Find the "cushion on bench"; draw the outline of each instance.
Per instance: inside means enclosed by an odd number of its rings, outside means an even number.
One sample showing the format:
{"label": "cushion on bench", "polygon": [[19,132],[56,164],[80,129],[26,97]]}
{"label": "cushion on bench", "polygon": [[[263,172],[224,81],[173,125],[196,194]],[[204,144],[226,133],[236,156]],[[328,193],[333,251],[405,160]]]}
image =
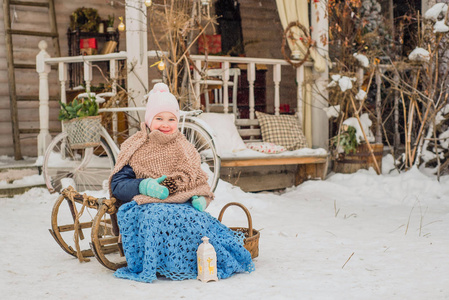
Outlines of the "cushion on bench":
{"label": "cushion on bench", "polygon": [[227,153],[234,153],[246,149],[245,143],[243,141],[235,125],[235,116],[232,114],[210,113],[203,113],[198,117],[206,122],[212,129],[216,144],[217,151],[220,156],[224,155]]}
{"label": "cushion on bench", "polygon": [[256,116],[259,121],[263,142],[267,142],[286,147],[289,150],[294,150],[307,147],[307,143],[298,119],[296,116],[288,115],[281,115],[279,116],[256,112]]}

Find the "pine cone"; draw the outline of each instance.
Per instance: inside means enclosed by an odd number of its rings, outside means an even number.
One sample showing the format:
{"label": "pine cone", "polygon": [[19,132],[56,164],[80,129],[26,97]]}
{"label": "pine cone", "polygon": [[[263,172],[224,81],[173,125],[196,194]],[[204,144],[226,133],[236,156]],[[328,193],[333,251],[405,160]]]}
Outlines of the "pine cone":
{"label": "pine cone", "polygon": [[167,178],[159,184],[161,184],[163,186],[167,187],[169,191],[169,195],[171,195],[177,192],[177,186],[175,181],[173,180],[175,179]]}

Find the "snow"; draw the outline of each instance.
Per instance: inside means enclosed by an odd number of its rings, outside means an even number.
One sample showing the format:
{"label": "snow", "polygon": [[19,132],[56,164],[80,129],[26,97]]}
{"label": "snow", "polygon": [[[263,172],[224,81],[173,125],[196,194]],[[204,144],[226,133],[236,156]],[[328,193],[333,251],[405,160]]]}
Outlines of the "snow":
{"label": "snow", "polygon": [[434,24],[434,33],[441,32],[439,33],[444,33],[449,31],[449,27],[445,24],[445,19],[438,21]]}
{"label": "snow", "polygon": [[368,68],[369,66],[369,62],[368,58],[365,55],[361,54],[355,53],[353,55],[359,62],[362,67]]}
{"label": "snow", "polygon": [[344,92],[349,89],[349,90],[353,88],[352,82],[356,81],[356,78],[351,78],[346,76],[342,76],[338,74],[336,74],[331,76],[332,81],[329,83],[327,87],[334,87],[338,85],[340,88],[342,92]]}
{"label": "snow", "polygon": [[429,61],[430,59],[430,53],[426,50],[422,48],[418,47],[417,47],[410,53],[408,58],[412,61]]}
{"label": "snow", "polygon": [[440,15],[441,14],[445,14],[447,11],[448,6],[444,3],[438,3],[434,5],[429,9],[425,12],[424,17],[425,19],[429,19],[435,22],[437,21]]}
{"label": "snow", "polygon": [[[241,202],[251,211],[254,228],[260,231],[260,255],[255,260],[256,271],[249,274],[237,274],[228,279],[204,284],[198,280],[176,281],[161,279],[149,284],[114,278],[111,271],[100,265],[94,257],[89,263],[81,263],[61,250],[48,232],[52,207],[57,197],[42,188],[35,188],[22,195],[0,199],[0,294],[2,299],[208,299],[341,299],[447,299],[449,295],[449,263],[447,251],[449,247],[449,176],[443,176],[439,181],[424,170],[413,169],[399,174],[393,169],[391,155],[383,159],[383,174],[379,176],[372,170],[362,170],[354,174],[330,174],[325,181],[308,181],[283,193],[244,193],[238,188],[220,180],[215,198],[207,210],[215,217],[226,203],[233,201]],[[223,222],[229,226],[247,226],[245,214],[236,207],[226,211]]]}
{"label": "snow", "polygon": [[[364,112],[359,118],[363,128],[363,130],[365,133],[369,142],[374,142],[375,138],[371,130],[370,129],[371,124],[372,126],[372,122],[369,118],[368,114]],[[358,143],[365,140],[363,133],[358,120],[354,116],[343,121],[343,124],[346,125],[354,127],[356,130],[356,136]]]}
{"label": "snow", "polygon": [[367,97],[367,93],[362,89],[359,89],[359,90],[355,97],[356,100],[362,101]]}
{"label": "snow", "polygon": [[[327,151],[322,148],[311,149],[313,148],[302,148],[300,149],[290,151],[286,151],[274,154],[270,153],[264,153],[250,149],[246,149],[238,152],[223,152],[221,156],[220,155],[221,159],[237,159],[254,158],[258,157],[262,158],[271,157],[288,157],[295,156],[293,157],[310,156],[318,156],[327,155]],[[207,155],[206,151],[203,152]]]}
{"label": "snow", "polygon": [[328,118],[334,117],[337,118],[340,112],[340,105],[336,105],[334,106],[324,107],[323,109],[325,112]]}

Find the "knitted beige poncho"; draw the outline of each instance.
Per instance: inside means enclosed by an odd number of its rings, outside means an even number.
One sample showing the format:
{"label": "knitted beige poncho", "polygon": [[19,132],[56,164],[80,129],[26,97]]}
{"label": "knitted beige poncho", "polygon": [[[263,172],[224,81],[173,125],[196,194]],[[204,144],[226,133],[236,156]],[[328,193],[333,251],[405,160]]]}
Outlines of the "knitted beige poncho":
{"label": "knitted beige poncho", "polygon": [[199,154],[192,144],[187,141],[183,134],[178,131],[172,134],[167,135],[158,131],[154,131],[148,134],[146,125],[142,122],[141,130],[129,138],[121,145],[121,149],[115,166],[109,180],[110,184],[113,175],[121,170],[125,165],[129,164],[135,173],[137,178],[151,178],[155,179],[165,175],[176,184],[177,189],[175,193],[169,195],[166,199],[162,200],[141,194],[137,195],[133,198],[138,204],[153,203],[181,203],[185,202],[195,195],[200,196],[205,196],[208,206],[213,197],[213,195],[207,182],[207,175],[201,168],[201,160]]}

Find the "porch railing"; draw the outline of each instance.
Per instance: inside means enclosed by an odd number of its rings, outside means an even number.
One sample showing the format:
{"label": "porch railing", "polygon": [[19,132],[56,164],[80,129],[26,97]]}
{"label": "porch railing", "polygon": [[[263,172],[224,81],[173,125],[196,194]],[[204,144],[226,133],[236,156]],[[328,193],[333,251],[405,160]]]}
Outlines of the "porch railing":
{"label": "porch railing", "polygon": [[[112,92],[116,93],[118,81],[116,74],[118,62],[126,60],[128,54],[122,50],[122,52],[103,55],[77,56],[52,58],[46,51],[47,46],[44,41],[39,44],[40,51],[36,58],[37,62],[36,70],[39,74],[39,96],[40,106],[39,110],[40,124],[40,132],[38,138],[38,156],[43,155],[47,146],[51,140],[51,136],[49,132],[49,87],[48,76],[51,71],[50,65],[58,65],[58,78],[60,86],[61,96],[61,102],[66,103],[66,88],[68,63],[83,63],[83,78],[86,83],[86,92],[90,92],[91,86],[93,79],[93,63],[101,61],[108,61],[110,70],[112,86]],[[255,100],[254,85],[256,77],[256,64],[263,64],[272,69],[274,87],[273,104],[273,110],[275,115],[279,115],[281,102],[280,91],[282,77],[282,67],[291,67],[285,60],[244,57],[232,57],[216,56],[192,55],[190,56],[199,70],[203,62],[217,62],[221,63],[222,72],[223,96],[223,107],[226,114],[229,110],[228,94],[229,78],[229,71],[231,63],[246,64],[249,90],[249,119],[255,119]],[[283,78],[287,81],[289,80],[296,81],[296,101],[298,117],[302,125],[303,99],[303,87],[305,68],[312,68],[312,63],[306,63],[296,69],[295,78]],[[194,89],[193,93],[198,104],[200,99],[201,87],[200,79],[202,75],[195,69],[193,73],[194,85]],[[159,56],[156,51],[148,51],[147,54],[148,59],[153,59]],[[239,100],[237,97],[237,104]]]}

